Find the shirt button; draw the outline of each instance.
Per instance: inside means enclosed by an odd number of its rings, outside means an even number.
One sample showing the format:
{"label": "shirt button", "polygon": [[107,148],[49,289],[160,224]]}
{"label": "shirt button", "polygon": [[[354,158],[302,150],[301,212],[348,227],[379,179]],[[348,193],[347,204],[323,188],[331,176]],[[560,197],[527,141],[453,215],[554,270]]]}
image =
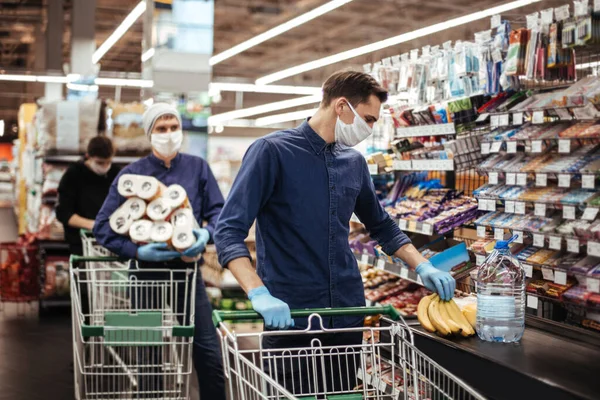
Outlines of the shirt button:
{"label": "shirt button", "polygon": [[335,185],[332,185],[331,188],[331,190],[335,190]]}

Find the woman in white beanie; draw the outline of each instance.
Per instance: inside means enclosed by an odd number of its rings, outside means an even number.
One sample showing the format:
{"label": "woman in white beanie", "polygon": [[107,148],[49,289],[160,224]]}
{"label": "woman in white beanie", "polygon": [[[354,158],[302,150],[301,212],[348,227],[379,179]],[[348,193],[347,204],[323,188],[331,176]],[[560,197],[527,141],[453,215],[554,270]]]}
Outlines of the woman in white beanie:
{"label": "woman in white beanie", "polygon": [[[180,113],[173,107],[164,103],[157,103],[148,108],[143,117],[143,123],[146,134],[152,145],[152,153],[124,168],[114,181],[104,204],[97,217],[93,232],[98,242],[106,248],[124,258],[139,260],[140,268],[163,269],[182,269],[189,268],[189,264],[184,261],[195,260],[202,262],[201,256],[208,241],[212,239],[215,226],[224,202],[223,197],[208,163],[201,157],[180,153],[183,137]],[[116,234],[109,226],[109,216],[126,200],[118,193],[117,182],[121,174],[135,174],[153,176],[167,186],[177,184],[183,186],[186,191],[196,219],[201,227],[203,220],[207,222],[205,228],[193,230],[197,239],[194,245],[182,253],[168,249],[166,243],[152,243],[140,246],[134,243],[127,237]],[[183,325],[194,325],[193,359],[199,382],[201,399],[225,400],[225,387],[219,341],[211,317],[212,309],[201,277],[197,282],[195,302],[195,321],[188,321],[189,315],[185,316],[186,321],[179,321]],[[139,391],[156,390],[157,376],[151,376],[151,371],[141,371]],[[185,293],[190,291],[178,290],[178,314],[183,314],[183,308],[186,304]],[[156,302],[157,299],[146,295],[137,308],[145,308],[145,302]],[[145,357],[159,358],[159,352],[151,353]],[[132,292],[132,301],[136,302],[137,298]],[[142,275],[148,280],[148,274]],[[163,279],[158,276],[151,279]]]}

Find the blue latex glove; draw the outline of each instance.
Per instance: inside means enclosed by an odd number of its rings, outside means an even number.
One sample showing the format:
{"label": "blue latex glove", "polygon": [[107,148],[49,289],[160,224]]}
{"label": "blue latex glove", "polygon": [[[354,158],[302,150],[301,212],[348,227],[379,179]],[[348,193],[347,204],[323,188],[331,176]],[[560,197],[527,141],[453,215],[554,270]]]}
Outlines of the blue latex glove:
{"label": "blue latex glove", "polygon": [[286,329],[294,326],[294,321],[291,317],[289,306],[284,302],[272,296],[265,286],[261,286],[251,290],[248,295],[254,310],[263,316],[266,327],[272,329]]}
{"label": "blue latex glove", "polygon": [[433,292],[437,292],[442,300],[447,301],[453,298],[456,285],[455,279],[447,272],[442,271],[436,268],[428,261],[424,261],[417,266],[416,271],[421,278],[425,287]]}
{"label": "blue latex glove", "polygon": [[186,257],[195,258],[203,252],[210,238],[210,235],[207,229],[194,229],[193,231],[197,239],[194,245],[187,249],[182,253]]}
{"label": "blue latex glove", "polygon": [[167,243],[151,243],[142,246],[138,248],[137,252],[137,256],[138,260],[153,262],[163,262],[172,260],[181,256],[179,252],[168,249]]}

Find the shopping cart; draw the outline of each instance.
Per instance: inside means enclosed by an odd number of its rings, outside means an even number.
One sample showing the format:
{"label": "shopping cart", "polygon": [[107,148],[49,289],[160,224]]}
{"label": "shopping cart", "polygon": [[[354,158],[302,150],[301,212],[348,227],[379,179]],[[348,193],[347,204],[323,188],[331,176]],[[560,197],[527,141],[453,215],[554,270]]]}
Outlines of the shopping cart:
{"label": "shopping cart", "polygon": [[[399,399],[410,399],[479,400],[485,398],[420,351],[414,346],[413,333],[398,312],[392,306],[330,309],[292,310],[292,318],[308,317],[308,328],[301,331],[275,331],[240,334],[231,331],[224,321],[256,319],[260,316],[252,311],[214,311],[213,318],[215,325],[221,329],[224,368],[232,399],[239,400],[272,399],[336,400]],[[385,327],[365,327],[342,329],[327,329],[323,327],[323,317],[357,315],[364,316],[385,314],[395,322]],[[310,335],[310,345],[305,347],[276,348],[264,348],[262,339],[274,336],[282,338],[291,335]],[[362,343],[345,346],[325,346],[329,334],[347,334],[351,332],[362,332],[363,338]],[[250,338],[258,339],[258,349],[242,349],[240,342],[248,342]]]}
{"label": "shopping cart", "polygon": [[[73,315],[73,336],[75,394],[77,400],[128,399],[188,399],[192,372],[192,342],[193,344],[196,277],[196,268],[182,270],[138,269],[136,264],[130,269],[126,279],[114,279],[113,268],[98,268],[119,261],[116,257],[85,257],[71,256],[71,292]],[[100,301],[85,314],[82,309],[82,289],[90,285],[100,294],[121,293],[123,301]],[[95,264],[95,269],[72,268],[88,264]]]}

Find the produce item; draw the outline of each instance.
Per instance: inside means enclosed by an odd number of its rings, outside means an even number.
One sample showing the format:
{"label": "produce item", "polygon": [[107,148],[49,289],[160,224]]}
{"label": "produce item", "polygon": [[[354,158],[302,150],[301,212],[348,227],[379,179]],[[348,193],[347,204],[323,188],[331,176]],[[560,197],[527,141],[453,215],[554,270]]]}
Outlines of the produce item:
{"label": "produce item", "polygon": [[428,314],[431,322],[435,329],[437,333],[443,336],[451,335],[451,331],[439,311],[439,300],[440,302],[439,296],[434,295],[434,296],[430,303],[428,307]]}
{"label": "produce item", "polygon": [[449,317],[459,326],[461,335],[465,337],[471,336],[475,334],[474,329],[466,318],[462,313],[460,309],[456,303],[452,300],[440,303],[448,310]]}
{"label": "produce item", "polygon": [[171,215],[172,209],[167,200],[162,197],[160,197],[150,202],[147,208],[147,214],[150,219],[154,221],[164,221]]}
{"label": "produce item", "polygon": [[446,306],[447,302],[439,301],[439,307],[440,315],[450,329],[452,334],[456,334],[460,333],[461,329],[457,323],[450,317],[449,311]]}
{"label": "produce item", "polygon": [[417,309],[417,313],[418,319],[422,326],[429,332],[434,333],[436,330],[429,318],[428,313],[428,308],[431,302],[434,295],[430,295],[425,297],[420,301]]}
{"label": "produce item", "polygon": [[163,194],[162,197],[165,198],[172,209],[176,209],[182,207],[188,207],[189,203],[185,189],[181,185],[173,184],[168,187]]}
{"label": "produce item", "polygon": [[465,306],[462,310],[462,312],[465,317],[473,329],[475,329],[476,325],[476,319],[477,307],[476,303],[472,303]]}
{"label": "produce item", "polygon": [[146,220],[140,220],[133,222],[129,230],[129,234],[133,242],[138,243],[147,243],[151,241],[151,232],[153,224],[152,221]]}
{"label": "produce item", "polygon": [[178,251],[182,252],[186,250],[196,243],[196,238],[190,226],[178,226],[173,229],[172,246]]}
{"label": "produce item", "polygon": [[173,226],[169,222],[163,221],[158,221],[153,223],[151,230],[151,241],[156,242],[170,242],[172,238],[173,234]]}
{"label": "produce item", "polygon": [[110,216],[109,220],[109,224],[112,230],[118,234],[123,235],[127,235],[131,226],[134,221],[131,217],[126,209],[120,207]]}
{"label": "produce item", "polygon": [[474,329],[468,320],[464,315],[454,300],[451,300],[447,302],[441,301],[437,293],[432,295],[423,297],[419,303],[417,313],[419,322],[429,332],[435,332],[442,336],[447,336],[451,334],[459,334],[465,337],[473,336],[475,333]]}
{"label": "produce item", "polygon": [[129,174],[124,174],[119,177],[118,184],[117,188],[120,195],[127,198],[131,197],[136,196],[138,192],[141,185],[141,180],[139,175]]}

